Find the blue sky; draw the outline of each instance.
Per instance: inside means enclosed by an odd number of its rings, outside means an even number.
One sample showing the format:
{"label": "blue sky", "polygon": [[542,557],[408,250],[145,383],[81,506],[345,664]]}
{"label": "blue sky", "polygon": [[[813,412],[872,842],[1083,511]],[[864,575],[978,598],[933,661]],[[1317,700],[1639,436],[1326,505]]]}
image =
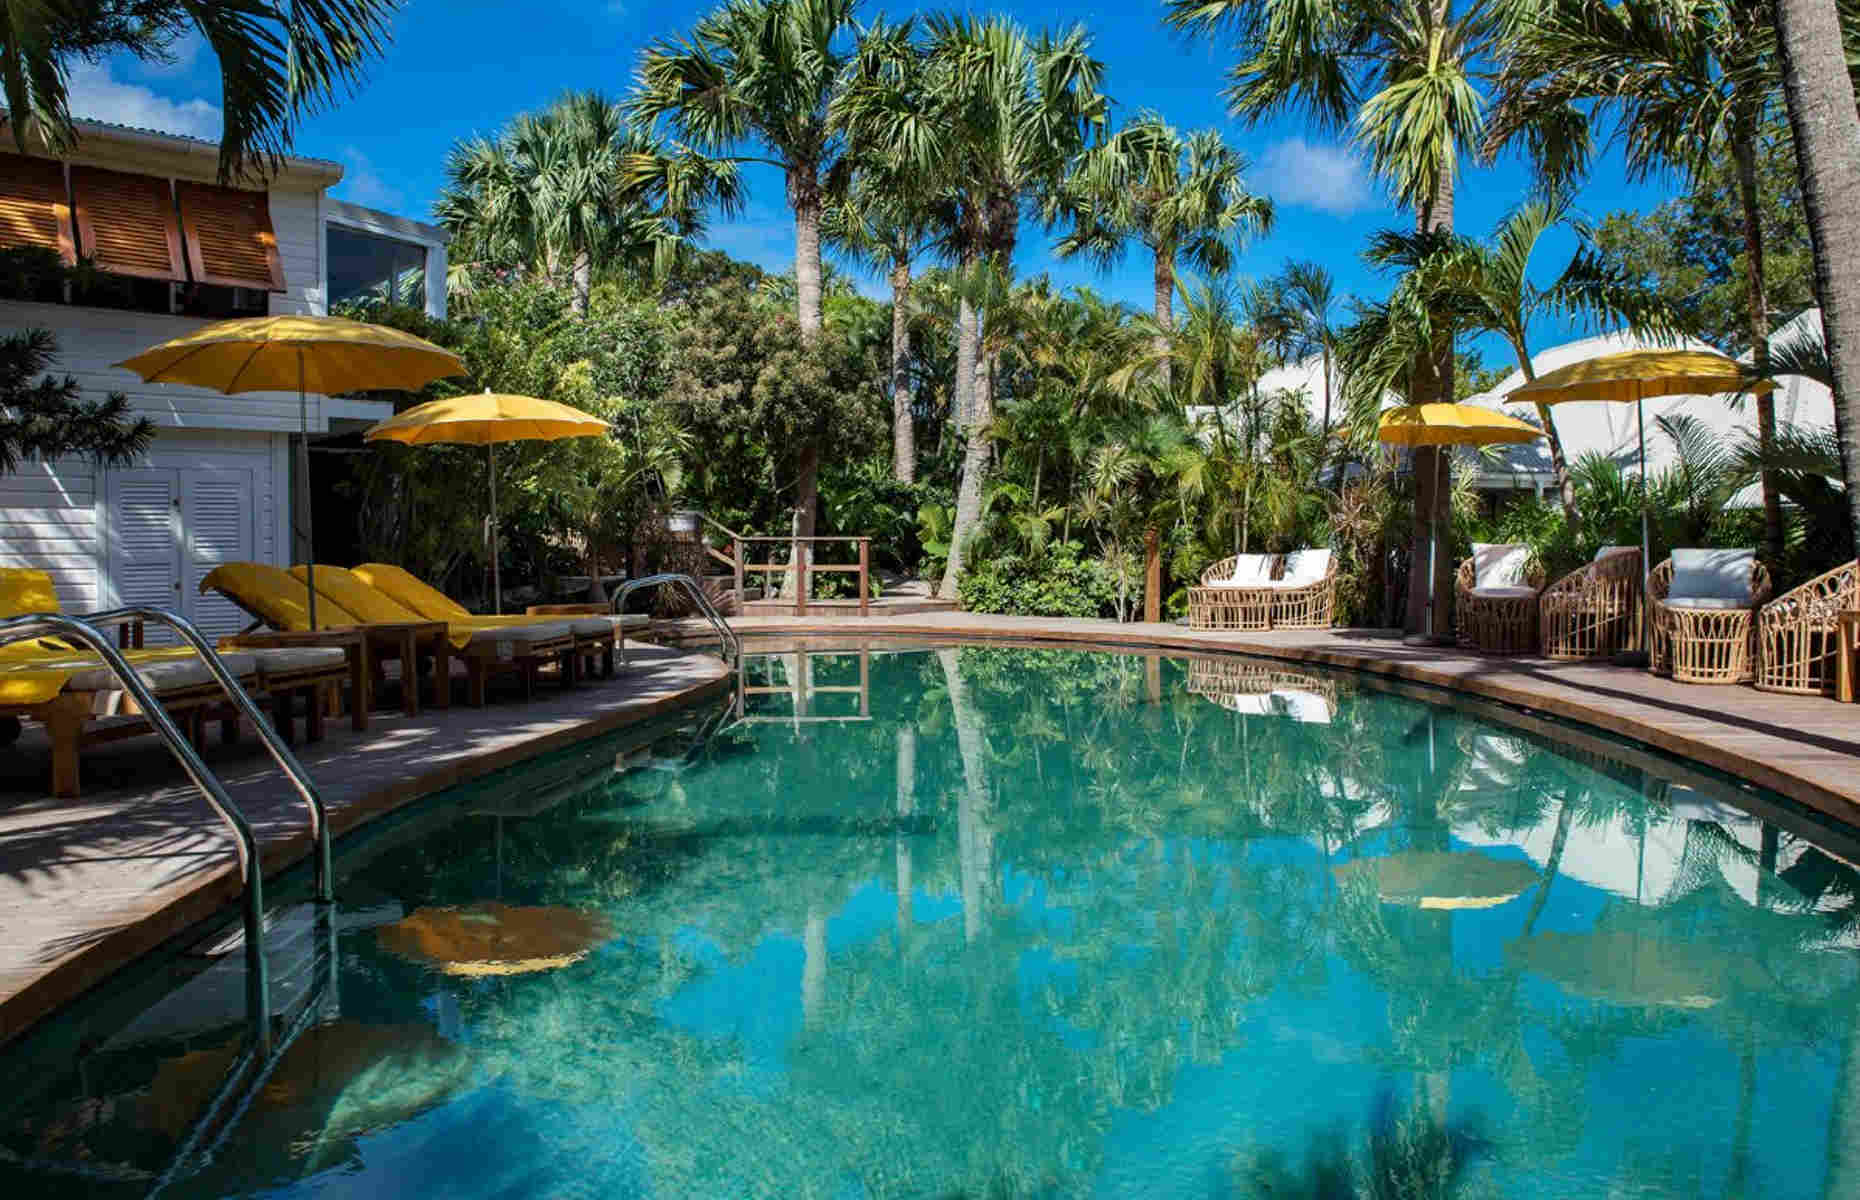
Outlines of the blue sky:
{"label": "blue sky", "polygon": [[[444,153],[455,140],[475,132],[492,132],[518,111],[542,106],[568,87],[627,91],[640,48],[653,38],[685,31],[706,6],[599,0],[409,0],[394,22],[395,42],[355,97],[303,126],[296,150],[343,163],[347,173],[338,197],[412,216],[425,216],[441,184]],[[1372,297],[1382,286],[1358,259],[1366,237],[1377,229],[1405,223],[1347,143],[1316,133],[1295,116],[1251,127],[1227,117],[1218,92],[1232,51],[1205,41],[1190,42],[1162,28],[1160,0],[1129,0],[1096,8],[1044,0],[1000,0],[977,10],[1009,13],[1030,26],[1060,26],[1083,20],[1106,67],[1106,87],[1123,116],[1154,108],[1180,128],[1214,127],[1252,159],[1251,186],[1274,197],[1279,215],[1274,233],[1245,247],[1239,271],[1250,276],[1270,275],[1289,259],[1312,259],[1329,267],[1345,292]],[[74,88],[80,113],[210,137],[218,134],[218,79],[210,53],[184,43],[174,64],[151,66],[119,60],[78,68]],[[746,212],[711,226],[709,244],[773,270],[791,266],[793,243],[779,178],[771,169],[755,168]],[[1113,298],[1149,306],[1149,265],[1135,249],[1111,272],[1054,259],[1047,235],[1030,227],[1017,266],[1024,275],[1048,270],[1061,284],[1087,283]],[[1530,179],[1521,163],[1466,170],[1457,199],[1457,223],[1464,232],[1484,232],[1525,195]],[[1577,199],[1582,213],[1595,219],[1618,208],[1650,209],[1676,187],[1671,181],[1631,185],[1613,155],[1605,157]],[[1547,278],[1568,258],[1568,241],[1545,246],[1540,269]],[[936,6],[866,3],[865,15]],[[1533,332],[1540,347],[1562,339],[1565,330],[1552,326]],[[1501,344],[1482,345],[1489,363],[1505,358]]]}

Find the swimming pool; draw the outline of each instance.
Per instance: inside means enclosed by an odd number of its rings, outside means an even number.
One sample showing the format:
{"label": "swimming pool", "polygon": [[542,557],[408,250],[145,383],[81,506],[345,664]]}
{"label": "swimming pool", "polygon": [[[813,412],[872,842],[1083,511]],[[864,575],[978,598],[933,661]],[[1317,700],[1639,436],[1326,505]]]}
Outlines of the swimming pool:
{"label": "swimming pool", "polygon": [[164,1196],[554,1196],[1860,1196],[1860,978],[1855,969],[1857,875],[1800,825],[1759,821],[1739,787],[1637,754],[1560,744],[1451,704],[1249,660],[973,647],[755,655],[732,707],[574,750],[435,799],[342,844],[334,922],[286,910],[274,925],[277,986],[296,1000],[305,1027],[237,1120],[188,1143],[237,1046],[239,989],[223,936],[160,966],[140,1003],[94,1004],[0,1063],[0,1186],[10,1195],[143,1195],[184,1151]]}

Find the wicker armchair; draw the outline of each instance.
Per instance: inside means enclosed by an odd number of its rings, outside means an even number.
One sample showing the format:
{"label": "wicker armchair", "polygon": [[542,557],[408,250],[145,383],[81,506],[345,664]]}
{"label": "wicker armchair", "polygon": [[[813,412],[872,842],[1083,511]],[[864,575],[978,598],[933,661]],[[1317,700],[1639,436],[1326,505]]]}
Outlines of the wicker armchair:
{"label": "wicker armchair", "polygon": [[1259,631],[1271,628],[1275,592],[1269,587],[1233,587],[1222,582],[1232,577],[1240,556],[1231,556],[1214,563],[1202,572],[1201,586],[1189,589],[1189,615],[1191,628]]}
{"label": "wicker armchair", "polygon": [[1536,650],[1539,597],[1545,581],[1542,564],[1533,556],[1526,561],[1519,583],[1512,587],[1476,588],[1477,556],[1463,561],[1456,576],[1456,616],[1460,645],[1487,654],[1526,654]]}
{"label": "wicker armchair", "polygon": [[1807,695],[1833,694],[1835,685],[1838,644],[1837,616],[1841,611],[1860,608],[1860,562],[1849,562],[1793,589],[1761,608],[1757,618],[1757,643],[1756,685],[1760,690]]}
{"label": "wicker armchair", "polygon": [[[1335,709],[1338,695],[1335,682],[1322,677],[1243,659],[1201,658],[1189,660],[1187,688],[1190,693],[1199,695],[1227,710],[1246,715],[1286,715],[1307,723],[1327,723]],[[1280,704],[1272,703],[1275,695],[1287,702]]]}
{"label": "wicker armchair", "polygon": [[[1301,554],[1320,553],[1324,555],[1323,571],[1320,577],[1310,582],[1291,587],[1283,583],[1273,589],[1269,626],[1274,629],[1314,629],[1329,628],[1333,621],[1337,563],[1336,555],[1328,551],[1305,551]],[[1287,569],[1291,569],[1293,564],[1288,560]]]}
{"label": "wicker armchair", "polygon": [[1542,592],[1539,605],[1543,655],[1552,659],[1577,660],[1609,656],[1625,651],[1641,649],[1644,595],[1644,569],[1638,548],[1610,548],[1591,562],[1557,580]]}
{"label": "wicker armchair", "polygon": [[1658,565],[1648,577],[1647,593],[1653,614],[1651,669],[1657,674],[1669,674],[1677,682],[1723,685],[1749,681],[1753,679],[1756,637],[1755,613],[1769,597],[1772,585],[1768,568],[1752,557],[1749,602],[1728,608],[1699,608],[1676,605],[1669,600],[1675,572],[1672,558]]}

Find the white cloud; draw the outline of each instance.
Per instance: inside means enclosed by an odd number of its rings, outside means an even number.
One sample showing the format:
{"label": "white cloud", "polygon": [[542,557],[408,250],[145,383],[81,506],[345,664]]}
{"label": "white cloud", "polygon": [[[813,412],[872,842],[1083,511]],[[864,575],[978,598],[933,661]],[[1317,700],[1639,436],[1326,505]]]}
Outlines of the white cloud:
{"label": "white cloud", "polygon": [[341,199],[366,207],[392,208],[400,204],[403,198],[401,190],[389,184],[375,168],[369,158],[354,146],[344,148],[341,158],[344,167],[344,176],[337,190]]}
{"label": "white cloud", "polygon": [[146,87],[114,79],[108,63],[77,63],[70,72],[70,110],[74,116],[217,141],[223,128],[221,109],[203,99],[173,100]]}
{"label": "white cloud", "polygon": [[1300,137],[1274,143],[1261,158],[1257,175],[1266,190],[1278,204],[1309,208],[1344,218],[1379,203],[1365,165],[1351,150],[1338,146],[1308,144]]}

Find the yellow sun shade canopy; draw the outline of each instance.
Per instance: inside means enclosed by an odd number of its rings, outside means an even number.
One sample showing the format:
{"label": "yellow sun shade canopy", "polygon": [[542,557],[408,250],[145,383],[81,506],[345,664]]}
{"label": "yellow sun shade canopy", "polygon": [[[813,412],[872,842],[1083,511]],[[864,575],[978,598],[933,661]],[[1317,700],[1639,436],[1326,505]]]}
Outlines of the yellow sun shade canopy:
{"label": "yellow sun shade canopy", "polygon": [[337,317],[289,315],[251,318],[218,322],[156,346],[115,365],[138,373],[145,381],[193,385],[229,394],[263,391],[297,391],[329,396],[368,390],[418,390],[437,379],[466,374],[463,362],[453,353],[407,332]]}
{"label": "yellow sun shade canopy", "polygon": [[1476,445],[1529,442],[1543,436],[1540,429],[1496,411],[1472,405],[1438,403],[1390,408],[1381,414],[1378,431],[1379,441],[1404,446]]}
{"label": "yellow sun shade canopy", "polygon": [[411,445],[442,444],[486,445],[513,441],[558,439],[602,435],[609,430],[605,420],[564,404],[526,396],[482,393],[429,401],[370,427],[363,437],[368,441],[391,440]]}
{"label": "yellow sun shade canopy", "polygon": [[1582,361],[1551,371],[1509,393],[1508,403],[1554,404],[1586,401],[1628,403],[1674,395],[1707,395],[1742,392],[1762,395],[1776,390],[1773,380],[1748,380],[1738,362],[1717,352],[1688,350],[1637,350],[1610,354]]}

